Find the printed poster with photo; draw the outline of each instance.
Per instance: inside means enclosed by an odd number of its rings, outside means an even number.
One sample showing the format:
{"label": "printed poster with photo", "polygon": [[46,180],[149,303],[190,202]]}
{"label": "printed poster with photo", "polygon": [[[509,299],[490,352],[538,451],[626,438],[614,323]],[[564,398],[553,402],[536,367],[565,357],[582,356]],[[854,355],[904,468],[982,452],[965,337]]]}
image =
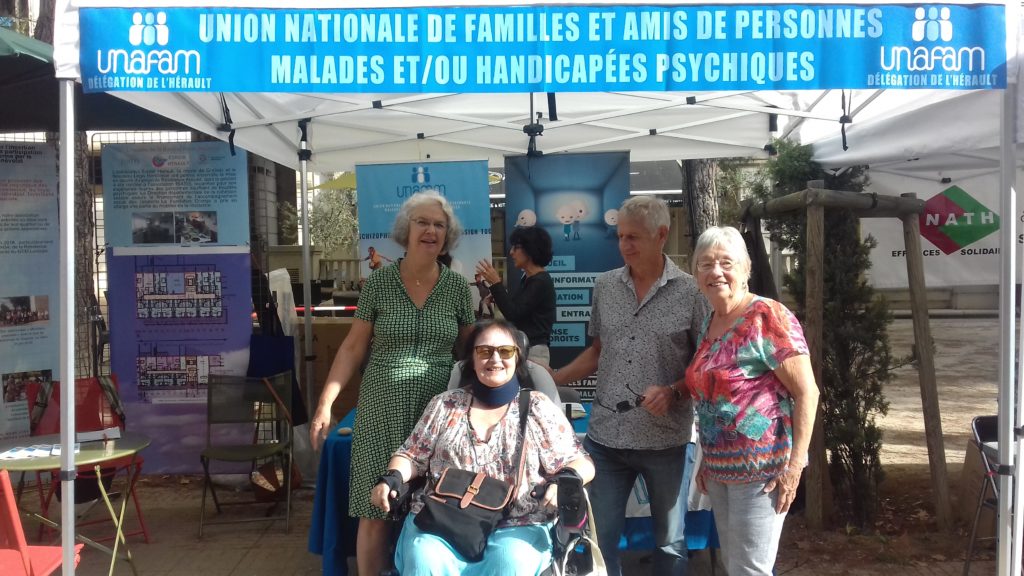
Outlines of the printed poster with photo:
{"label": "printed poster with photo", "polygon": [[481,305],[482,292],[473,276],[477,261],[491,258],[491,238],[488,170],[486,161],[445,162],[357,165],[356,170],[358,189],[360,239],[359,243],[360,275],[363,280],[374,270],[399,259],[404,255],[404,248],[390,238],[395,218],[403,202],[414,194],[428,190],[436,191],[448,200],[463,228],[463,234],[452,253],[453,261],[450,269],[463,275],[472,287],[473,305],[481,314],[487,307]]}
{"label": "printed poster with photo", "polygon": [[59,255],[57,156],[53,146],[45,143],[0,142],[0,270],[7,271],[0,276],[0,414],[0,439],[29,436],[28,398],[41,386],[48,386],[56,377],[59,359],[59,276],[56,272]]}
{"label": "printed poster with photo", "polygon": [[251,267],[249,248],[248,174],[245,152],[232,155],[228,145],[221,142],[118,144],[104,146],[102,153],[110,318],[112,372],[117,375],[131,428],[152,437],[153,444],[147,452],[147,470],[165,473],[192,473],[200,470],[195,448],[204,444],[207,387],[211,374],[245,374],[252,326]]}
{"label": "printed poster with photo", "polygon": [[[553,327],[550,346],[552,367],[560,367],[572,360],[589,344],[588,330],[595,279],[600,273],[623,266],[623,260],[618,249],[617,228],[618,209],[629,196],[629,152],[604,153],[547,155],[536,157],[518,156],[506,158],[505,175],[506,203],[506,248],[512,231],[518,226],[542,226],[552,238],[554,258],[547,268],[556,288],[556,321]],[[586,379],[580,385],[581,395],[585,401],[592,399],[593,379]],[[510,289],[519,281],[520,275],[510,271],[504,278]]]}
{"label": "printed poster with photo", "polygon": [[106,241],[112,247],[146,247],[247,245],[249,240],[248,213],[247,165],[245,152],[232,155],[227,142],[197,142],[189,143],[108,144],[102,148],[102,168]]}

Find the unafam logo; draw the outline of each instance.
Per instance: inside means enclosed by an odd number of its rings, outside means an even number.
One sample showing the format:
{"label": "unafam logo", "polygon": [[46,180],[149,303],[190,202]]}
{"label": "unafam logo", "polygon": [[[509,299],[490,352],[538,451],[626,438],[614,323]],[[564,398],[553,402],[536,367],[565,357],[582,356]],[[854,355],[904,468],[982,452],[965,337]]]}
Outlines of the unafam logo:
{"label": "unafam logo", "polygon": [[169,40],[169,30],[166,12],[149,13],[135,12],[132,16],[132,24],[129,29],[128,39],[130,44],[134,46],[166,46]]}
{"label": "unafam logo", "polygon": [[[184,75],[201,74],[200,54],[194,50],[170,50],[166,48],[172,37],[167,15],[164,11],[150,12],[141,11],[133,13],[127,32],[127,38],[130,49],[114,48],[96,51],[96,70],[103,75],[115,76],[124,74],[129,75],[149,75],[154,73],[175,77],[179,84],[183,81],[177,77]],[[100,87],[110,89],[142,87],[140,79],[130,79],[111,84],[105,80]],[[149,86],[151,88],[195,88],[196,86],[158,86]]]}
{"label": "unafam logo", "polygon": [[905,72],[948,73],[983,73],[986,68],[986,54],[984,48],[977,46],[955,46],[949,45],[954,39],[955,24],[952,11],[948,6],[920,6],[915,9],[910,35],[915,45],[911,46],[880,46],[880,67],[886,71]]}
{"label": "unafam logo", "polygon": [[407,198],[419,192],[424,192],[430,190],[437,192],[439,195],[446,196],[447,193],[445,184],[435,181],[431,182],[431,175],[429,166],[421,165],[416,165],[411,167],[410,178],[411,185],[400,185],[396,186],[396,196],[399,198]]}
{"label": "unafam logo", "polygon": [[947,43],[953,40],[953,27],[950,17],[950,9],[946,7],[931,7],[927,8],[919,7],[915,11],[915,21],[912,26],[912,37],[915,42],[927,40],[933,42],[940,40]]}
{"label": "unafam logo", "polygon": [[999,227],[1000,220],[998,215],[957,186],[952,186],[928,200],[925,204],[925,211],[919,217],[921,235],[946,254],[950,254],[966,247],[997,231]]}

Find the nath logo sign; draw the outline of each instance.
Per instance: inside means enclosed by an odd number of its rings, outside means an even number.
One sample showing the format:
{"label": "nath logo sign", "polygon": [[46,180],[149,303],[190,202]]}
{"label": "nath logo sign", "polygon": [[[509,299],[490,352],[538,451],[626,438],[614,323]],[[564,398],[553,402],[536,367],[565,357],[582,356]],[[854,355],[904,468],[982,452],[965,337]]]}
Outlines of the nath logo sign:
{"label": "nath logo sign", "polygon": [[922,236],[931,242],[946,254],[950,254],[984,238],[999,229],[1000,217],[956,185],[952,186],[928,200],[925,205],[925,211],[920,217],[920,231]]}

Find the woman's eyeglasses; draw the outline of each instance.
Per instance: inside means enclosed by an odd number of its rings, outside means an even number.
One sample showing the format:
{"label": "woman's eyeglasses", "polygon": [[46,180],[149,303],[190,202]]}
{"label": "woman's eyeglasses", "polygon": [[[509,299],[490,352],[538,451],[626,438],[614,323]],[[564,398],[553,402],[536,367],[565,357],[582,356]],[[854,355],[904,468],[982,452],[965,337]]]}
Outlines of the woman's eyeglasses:
{"label": "woman's eyeglasses", "polygon": [[425,230],[432,227],[439,233],[446,231],[448,226],[446,222],[436,221],[432,221],[420,218],[412,220],[412,223],[421,229]]}
{"label": "woman's eyeglasses", "polygon": [[479,345],[474,347],[474,351],[476,356],[481,359],[490,359],[496,351],[502,360],[507,360],[513,358],[517,352],[517,347],[510,345],[499,346]]}
{"label": "woman's eyeglasses", "polygon": [[707,260],[702,260],[698,262],[697,267],[698,271],[703,272],[709,272],[713,270],[716,264],[725,272],[729,272],[733,270],[735,266],[734,262],[728,259],[716,260],[718,259],[709,259]]}
{"label": "woman's eyeglasses", "polygon": [[594,399],[597,404],[610,411],[616,413],[624,413],[641,406],[646,397],[637,393],[628,386],[626,388],[636,396],[633,400],[623,400],[617,403],[612,407],[604,403],[595,395]]}

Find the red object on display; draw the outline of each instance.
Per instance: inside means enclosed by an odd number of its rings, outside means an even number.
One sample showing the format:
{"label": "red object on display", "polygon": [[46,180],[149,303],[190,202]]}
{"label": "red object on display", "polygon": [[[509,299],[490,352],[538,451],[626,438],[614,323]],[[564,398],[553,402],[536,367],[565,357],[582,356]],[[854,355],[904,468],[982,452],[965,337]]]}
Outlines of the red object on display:
{"label": "red object on display", "polygon": [[[124,430],[125,422],[113,407],[98,378],[75,379],[75,398],[76,432],[90,432],[104,430],[115,426]],[[104,485],[108,486],[119,472],[124,471],[139,522],[139,530],[123,533],[126,537],[141,534],[145,542],[149,544],[149,534],[134,485],[141,474],[144,458],[140,455],[105,462],[102,472]],[[55,380],[49,400],[40,420],[33,431],[33,435],[57,434],[60,430],[60,384]],[[84,466],[77,469],[77,477],[84,481],[76,483],[76,500],[83,501],[99,497],[94,466]],[[50,482],[45,491],[43,483],[39,482],[40,504],[43,515],[47,514],[53,498],[60,486],[58,471],[50,471]],[[37,392],[30,389],[28,393],[30,414],[37,399]],[[109,521],[109,518],[78,523],[82,526]],[[116,377],[110,376],[115,392],[117,388]],[[95,539],[100,541],[114,539],[114,533],[108,537]]]}
{"label": "red object on display", "polygon": [[[62,546],[28,546],[24,533],[9,475],[6,470],[0,470],[0,572],[6,576],[47,576],[62,566]],[[80,559],[80,551],[84,544],[76,544],[75,549],[75,565],[77,566]]]}

